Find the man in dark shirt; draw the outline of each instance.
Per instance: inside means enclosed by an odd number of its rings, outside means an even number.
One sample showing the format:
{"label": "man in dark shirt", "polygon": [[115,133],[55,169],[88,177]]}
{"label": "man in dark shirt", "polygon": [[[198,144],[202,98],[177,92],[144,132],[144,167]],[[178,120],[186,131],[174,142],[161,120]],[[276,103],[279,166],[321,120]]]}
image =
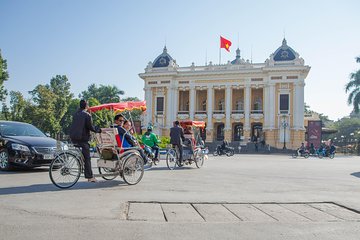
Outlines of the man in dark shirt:
{"label": "man in dark shirt", "polygon": [[180,163],[182,162],[183,158],[183,151],[182,142],[185,141],[184,133],[183,129],[179,126],[179,121],[175,121],[174,124],[174,125],[170,130],[170,144],[172,144],[174,148],[175,147],[177,146],[179,151],[179,159]]}
{"label": "man in dark shirt", "polygon": [[96,129],[92,124],[92,118],[90,114],[86,112],[88,106],[86,100],[80,100],[80,107],[77,111],[73,116],[73,120],[72,124],[70,128],[70,137],[72,142],[76,145],[80,146],[82,150],[82,153],[84,157],[85,171],[84,173],[89,182],[96,182],[96,180],[93,176],[92,168],[91,167],[90,146],[88,142],[90,139],[90,131],[95,132],[101,132],[101,129]]}

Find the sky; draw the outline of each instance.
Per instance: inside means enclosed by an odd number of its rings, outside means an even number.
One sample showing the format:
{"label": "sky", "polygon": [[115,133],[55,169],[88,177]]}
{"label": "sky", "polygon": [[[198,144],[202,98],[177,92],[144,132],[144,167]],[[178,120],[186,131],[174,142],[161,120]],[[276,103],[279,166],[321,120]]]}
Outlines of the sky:
{"label": "sky", "polygon": [[0,47],[3,58],[7,60],[10,77],[4,86],[9,90],[21,91],[25,96],[39,84],[46,84],[56,75],[66,75],[71,83],[71,91],[77,96],[91,84],[115,85],[126,93],[123,97],[133,97],[144,98],[143,81],[138,74],[143,72],[148,62],[153,61],[161,53],[165,43],[169,53],[181,67],[190,66],[193,61],[197,65],[204,65],[206,60],[219,63],[219,36],[222,35],[232,41],[231,53],[222,52],[222,63],[235,59],[235,50],[239,46],[242,58],[251,59],[255,63],[262,63],[281,45],[284,35],[289,46],[299,53],[311,70],[305,81],[305,102],[313,110],[326,115],[333,120],[349,115],[352,109],[347,103],[347,95],[343,87],[349,80],[350,73],[360,69],[360,64],[356,63],[355,57],[360,56],[360,1],[356,0],[333,1],[329,0],[304,0],[300,1],[262,0],[247,1],[240,0],[214,1],[210,0],[154,1],[86,0],[0,0]]}

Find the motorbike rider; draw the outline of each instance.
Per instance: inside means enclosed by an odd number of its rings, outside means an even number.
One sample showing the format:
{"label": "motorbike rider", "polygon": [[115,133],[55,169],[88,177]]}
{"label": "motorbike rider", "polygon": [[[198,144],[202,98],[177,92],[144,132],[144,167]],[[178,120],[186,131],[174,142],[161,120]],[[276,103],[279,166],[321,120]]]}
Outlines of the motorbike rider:
{"label": "motorbike rider", "polygon": [[330,148],[330,154],[336,153],[335,152],[336,148],[333,143],[331,143]]}
{"label": "motorbike rider", "polygon": [[155,134],[152,132],[153,128],[152,126],[148,126],[147,131],[147,132],[143,134],[142,139],[143,144],[144,144],[152,149],[155,153],[155,157],[153,160],[155,164],[159,162],[158,158],[159,148],[157,144],[160,142]]}
{"label": "motorbike rider", "polygon": [[224,152],[228,147],[228,142],[224,139],[221,145],[222,146],[218,146],[218,153],[219,155],[223,153],[224,153]]}
{"label": "motorbike rider", "polygon": [[311,143],[309,149],[310,154],[315,154],[316,151],[313,143]]}
{"label": "motorbike rider", "polygon": [[300,156],[304,154],[305,152],[305,146],[303,142],[302,141],[300,148],[298,150],[298,155]]}

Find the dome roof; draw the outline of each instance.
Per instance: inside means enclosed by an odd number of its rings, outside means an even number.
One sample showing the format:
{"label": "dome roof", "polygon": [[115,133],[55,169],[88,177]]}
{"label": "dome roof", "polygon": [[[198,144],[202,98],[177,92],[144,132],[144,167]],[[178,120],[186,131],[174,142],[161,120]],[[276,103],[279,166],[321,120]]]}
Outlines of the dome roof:
{"label": "dome roof", "polygon": [[154,68],[161,67],[165,67],[169,66],[170,61],[174,59],[167,53],[167,49],[166,46],[164,46],[163,53],[158,56],[154,61],[152,67]]}
{"label": "dome roof", "polygon": [[236,56],[235,60],[231,61],[231,64],[240,64],[245,62],[239,57],[241,57],[240,54],[240,50],[238,47],[236,51]]}
{"label": "dome roof", "polygon": [[285,38],[284,38],[281,46],[274,52],[273,57],[274,55],[273,60],[276,61],[291,61],[295,59],[297,54],[292,48],[287,45],[287,42]]}

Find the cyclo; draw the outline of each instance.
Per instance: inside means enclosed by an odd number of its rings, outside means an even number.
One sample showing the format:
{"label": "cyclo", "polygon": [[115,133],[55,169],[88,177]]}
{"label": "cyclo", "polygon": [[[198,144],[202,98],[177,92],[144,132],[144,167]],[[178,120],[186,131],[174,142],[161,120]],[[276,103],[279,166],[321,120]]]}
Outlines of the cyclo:
{"label": "cyclo", "polygon": [[[96,150],[98,154],[97,165],[100,174],[94,174],[95,177],[101,177],[106,180],[112,180],[119,176],[129,185],[134,185],[140,182],[144,173],[144,160],[139,153],[139,147],[123,148],[120,138],[118,134],[117,128],[101,128],[101,133],[95,134]],[[69,188],[76,184],[84,170],[84,158],[79,147],[75,145],[65,149],[58,149],[56,156],[50,165],[49,172],[50,179],[54,185],[60,188]],[[131,102],[111,103],[90,107],[89,112],[95,114],[100,111],[105,109],[110,110],[113,117],[114,113],[128,111],[132,122],[130,110],[137,109],[146,110],[145,100],[142,102]]]}
{"label": "cyclo", "polygon": [[201,137],[201,132],[205,131],[205,122],[201,121],[194,121],[189,120],[185,121],[179,121],[180,125],[184,130],[184,135],[186,139],[183,144],[183,163],[181,164],[179,160],[179,149],[171,147],[167,152],[166,158],[166,162],[169,169],[172,170],[178,167],[182,167],[184,164],[187,165],[195,164],[197,168],[201,168],[204,164],[204,160],[208,158],[208,149],[204,146],[204,142]]}

